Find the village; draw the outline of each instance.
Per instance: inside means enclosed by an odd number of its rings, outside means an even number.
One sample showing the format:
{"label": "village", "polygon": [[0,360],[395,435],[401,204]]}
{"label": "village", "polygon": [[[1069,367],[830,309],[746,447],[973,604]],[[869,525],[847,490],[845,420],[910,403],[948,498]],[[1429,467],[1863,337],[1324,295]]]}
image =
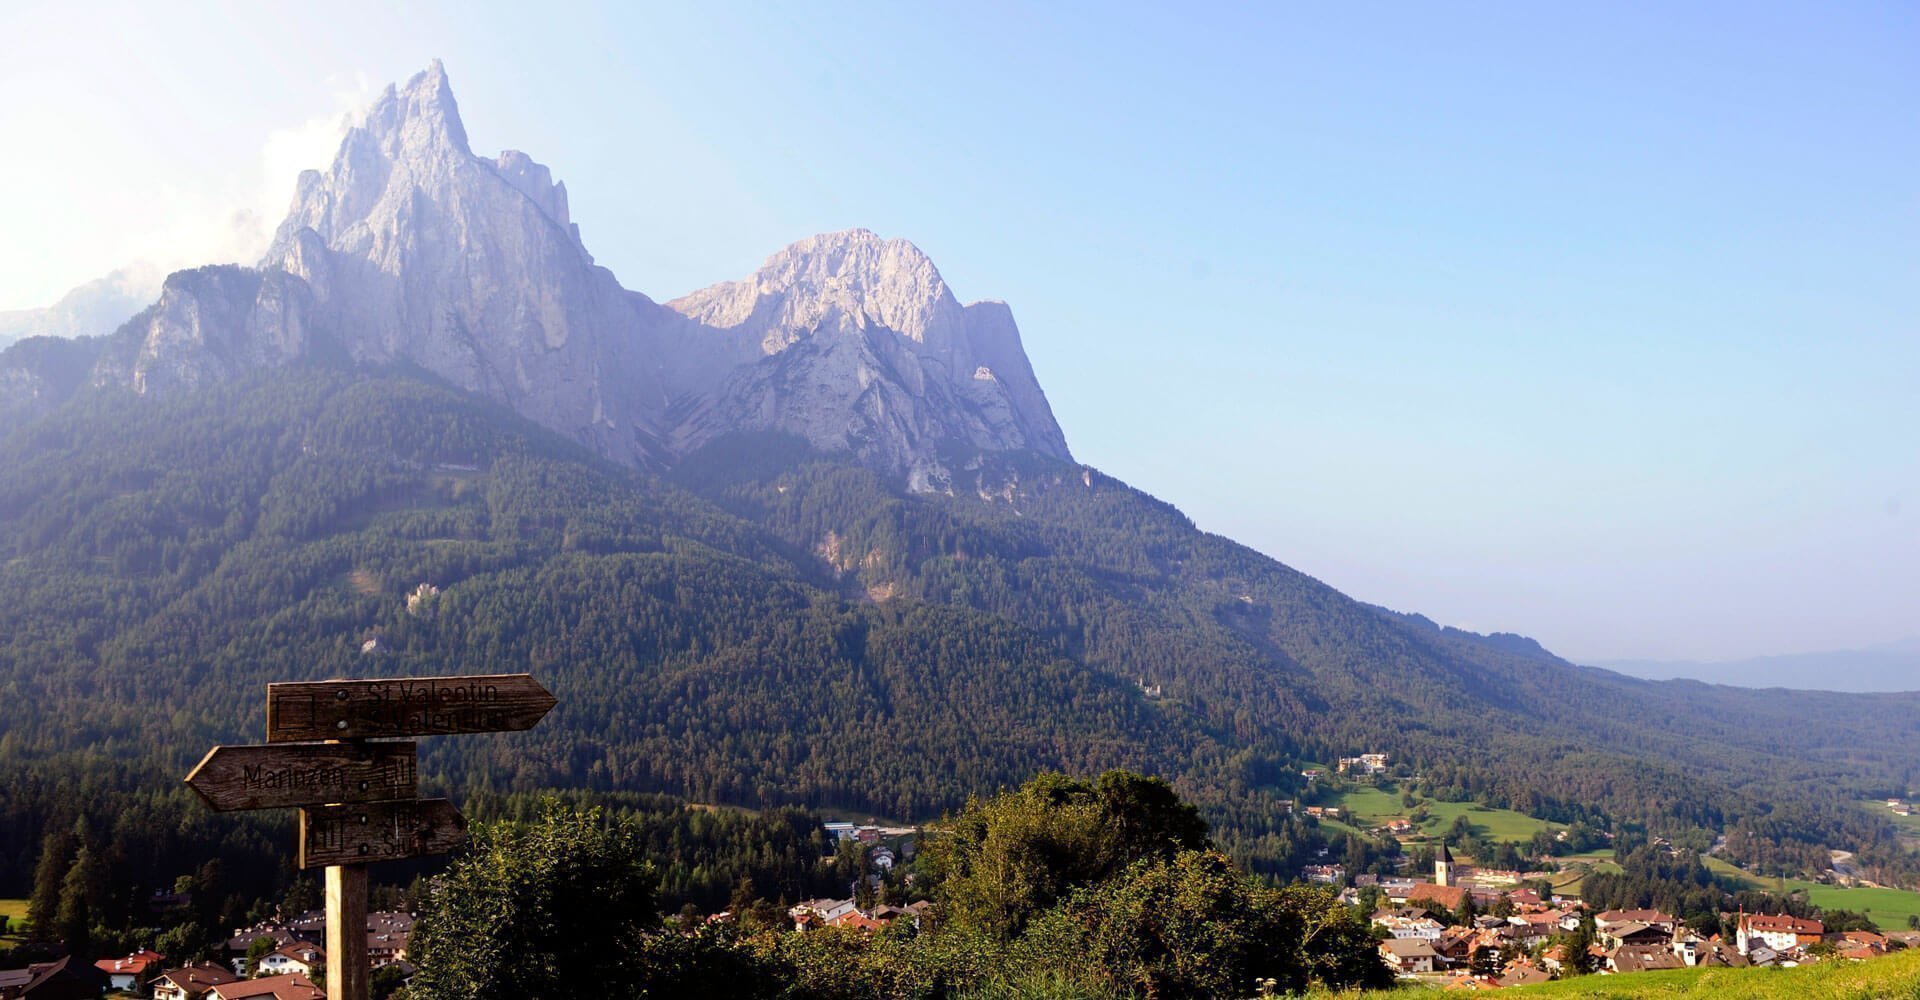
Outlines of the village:
{"label": "village", "polygon": [[[1593,910],[1575,895],[1549,891],[1555,872],[1484,869],[1461,863],[1443,841],[1435,854],[1431,881],[1348,872],[1338,865],[1309,865],[1304,874],[1309,881],[1342,887],[1341,900],[1368,909],[1381,958],[1402,980],[1450,989],[1481,990],[1527,985],[1584,973],[1607,975],[1695,967],[1790,967],[1822,961],[1865,961],[1920,944],[1920,931],[1828,930],[1819,920],[1788,915],[1737,912],[1722,915],[1735,933],[1702,935],[1674,915],[1655,909]],[[1387,772],[1389,755],[1371,753],[1337,760],[1336,772],[1369,779]],[[1376,833],[1412,840],[1417,828],[1403,818],[1383,823]],[[1306,806],[1305,813],[1318,819],[1342,819],[1338,807]],[[1327,778],[1323,769],[1302,772],[1310,784]]]}
{"label": "village", "polygon": [[[1337,890],[1339,899],[1370,925],[1381,961],[1404,983],[1430,988],[1484,990],[1527,985],[1583,974],[1609,975],[1695,967],[1790,967],[1824,961],[1867,961],[1920,943],[1920,931],[1830,930],[1815,918],[1743,912],[1722,915],[1732,934],[1700,934],[1678,916],[1655,909],[1593,910],[1574,893],[1552,890],[1554,872],[1495,868],[1463,862],[1442,839],[1436,846],[1430,878],[1348,871],[1340,864],[1308,865],[1303,879]],[[0,1000],[94,1000],[106,995],[171,1000],[323,1000],[326,914],[313,910],[232,929],[213,956],[179,964],[150,949],[89,964],[66,958],[0,971]],[[913,885],[912,863],[920,828],[834,821],[821,824],[835,845],[856,846],[869,875],[847,898],[810,898],[785,907],[785,927],[798,934],[829,928],[871,935],[906,926],[916,933],[938,924],[938,910],[931,901],[900,902],[885,889]],[[402,985],[414,970],[407,957],[415,917],[399,911],[375,911],[366,916],[367,953],[382,995]],[[1339,759],[1338,773],[1361,778],[1381,776],[1389,767],[1386,753]],[[1425,839],[1413,823],[1386,821],[1371,832],[1416,843]],[[709,914],[683,913],[684,925],[733,922],[740,916],[725,910]],[[1307,805],[1302,816],[1340,822],[1339,807]],[[1323,769],[1303,773],[1309,784],[1329,780]]]}
{"label": "village", "polygon": [[[216,959],[170,965],[166,956],[148,949],[87,965],[67,957],[0,972],[0,1000],[93,1000],[104,995],[150,997],[154,1000],[326,1000],[324,987],[326,918],[323,911],[315,910],[231,930]],[[367,951],[378,980],[397,985],[413,973],[405,958],[414,927],[414,915],[395,911],[369,912],[366,925]]]}
{"label": "village", "polygon": [[[1671,914],[1651,909],[1591,911],[1579,899],[1543,895],[1522,883],[1547,873],[1483,872],[1461,864],[1442,845],[1431,881],[1360,876],[1341,898],[1357,905],[1369,894],[1381,902],[1371,914],[1382,960],[1401,977],[1456,989],[1480,990],[1540,983],[1588,970],[1603,975],[1701,966],[1736,967],[1789,967],[1824,960],[1869,960],[1901,948],[1920,945],[1920,932],[1827,931],[1821,921],[1784,915],[1734,913],[1735,936],[1701,936]],[[1344,874],[1324,866],[1309,874],[1318,881],[1338,879]]]}

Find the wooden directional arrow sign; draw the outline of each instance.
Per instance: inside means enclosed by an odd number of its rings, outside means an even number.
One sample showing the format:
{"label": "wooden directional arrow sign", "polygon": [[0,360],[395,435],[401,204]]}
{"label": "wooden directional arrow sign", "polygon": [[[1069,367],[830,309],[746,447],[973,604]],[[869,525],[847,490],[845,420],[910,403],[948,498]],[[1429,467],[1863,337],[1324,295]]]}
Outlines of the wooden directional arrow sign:
{"label": "wooden directional arrow sign", "polygon": [[356,865],[449,852],[465,840],[466,820],[448,799],[430,799],[312,807],[300,809],[299,867],[306,868],[340,865]]}
{"label": "wooden directional arrow sign", "polygon": [[215,746],[186,778],[186,783],[216,811],[247,810],[334,803],[352,803],[411,798],[417,793],[416,748],[413,742],[386,743],[229,746]]}
{"label": "wooden directional arrow sign", "polygon": [[554,697],[529,674],[394,679],[377,679],[274,683],[268,685],[267,740],[271,743],[513,731],[530,729],[556,704]]}

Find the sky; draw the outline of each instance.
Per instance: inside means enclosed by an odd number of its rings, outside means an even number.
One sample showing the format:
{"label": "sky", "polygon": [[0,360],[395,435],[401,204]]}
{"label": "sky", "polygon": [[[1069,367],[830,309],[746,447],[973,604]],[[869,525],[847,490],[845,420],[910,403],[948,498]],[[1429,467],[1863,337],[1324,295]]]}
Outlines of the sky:
{"label": "sky", "polygon": [[858,226],[916,242],[962,298],[1007,300],[1076,457],[1179,506],[1204,529],[1232,537],[1360,598],[1474,630],[1525,632],[1570,659],[1716,659],[1877,645],[1920,633],[1920,7],[1910,3],[1187,5],[1113,3],[689,5],[13,3],[0,5],[0,136],[0,310],[46,305],[77,284],[140,261],[159,269],[256,257],[288,204],[298,169],[326,165],[348,112],[440,57],[477,153],[524,149],[565,181],[588,248],[628,286],[661,300],[750,272],[773,251],[806,235]]}

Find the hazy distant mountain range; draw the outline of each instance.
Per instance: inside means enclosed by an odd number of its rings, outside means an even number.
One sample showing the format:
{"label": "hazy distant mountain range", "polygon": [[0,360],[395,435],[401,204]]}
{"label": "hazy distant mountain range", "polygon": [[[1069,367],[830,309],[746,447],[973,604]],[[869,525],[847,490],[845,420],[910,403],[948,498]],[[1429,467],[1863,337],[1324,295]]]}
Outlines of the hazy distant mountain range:
{"label": "hazy distant mountain range", "polygon": [[0,349],[18,340],[34,336],[73,337],[105,335],[112,332],[149,303],[159,291],[161,275],[141,268],[124,268],[75,288],[50,307],[0,312]]}
{"label": "hazy distant mountain range", "polygon": [[1712,662],[1639,660],[1604,661],[1595,665],[1630,675],[1658,680],[1684,679],[1753,688],[1817,689],[1850,692],[1906,692],[1920,690],[1920,637],[1869,648],[1758,657],[1741,660]]}
{"label": "hazy distant mountain range", "polygon": [[[1728,853],[1791,868],[1826,864],[1828,845],[1861,850],[1864,864],[1903,864],[1887,819],[1856,804],[1920,786],[1920,695],[1776,694],[1628,677],[1567,663],[1521,635],[1476,635],[1360,603],[1260,553],[1199,530],[1175,508],[1073,459],[1003,303],[961,304],[917,248],[861,230],[812,237],[774,254],[756,274],[662,304],[623,286],[588,254],[561,185],[524,153],[474,156],[438,64],[380,98],[325,172],[309,172],[261,265],[183,270],[111,336],[26,339],[0,353],[0,696],[17,708],[0,734],[0,766],[108,752],[182,769],[208,745],[258,732],[260,682],[304,677],[535,670],[561,699],[541,729],[470,754],[430,750],[425,765],[451,783],[649,789],[742,804],[801,802],[921,818],[1044,768],[1140,767],[1172,776],[1241,856],[1281,871],[1316,853],[1321,835],[1290,811],[1304,763],[1378,751],[1419,770],[1430,791],[1566,820],[1631,821],[1678,834],[1730,831]],[[405,600],[423,582],[439,589],[429,614]]]}

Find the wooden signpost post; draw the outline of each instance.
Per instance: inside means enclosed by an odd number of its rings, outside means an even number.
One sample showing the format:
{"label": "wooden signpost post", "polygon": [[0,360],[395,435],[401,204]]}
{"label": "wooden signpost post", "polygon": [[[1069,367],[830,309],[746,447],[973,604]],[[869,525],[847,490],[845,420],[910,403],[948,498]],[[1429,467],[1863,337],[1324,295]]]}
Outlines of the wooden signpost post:
{"label": "wooden signpost post", "polygon": [[367,864],[447,852],[465,841],[465,820],[448,799],[417,799],[417,747],[407,737],[527,730],[556,704],[554,697],[528,674],[278,683],[268,684],[267,745],[215,746],[185,780],[216,811],[296,807],[300,809],[299,868],[325,867],[327,986],[329,1000],[367,1000],[370,979],[366,934]]}

